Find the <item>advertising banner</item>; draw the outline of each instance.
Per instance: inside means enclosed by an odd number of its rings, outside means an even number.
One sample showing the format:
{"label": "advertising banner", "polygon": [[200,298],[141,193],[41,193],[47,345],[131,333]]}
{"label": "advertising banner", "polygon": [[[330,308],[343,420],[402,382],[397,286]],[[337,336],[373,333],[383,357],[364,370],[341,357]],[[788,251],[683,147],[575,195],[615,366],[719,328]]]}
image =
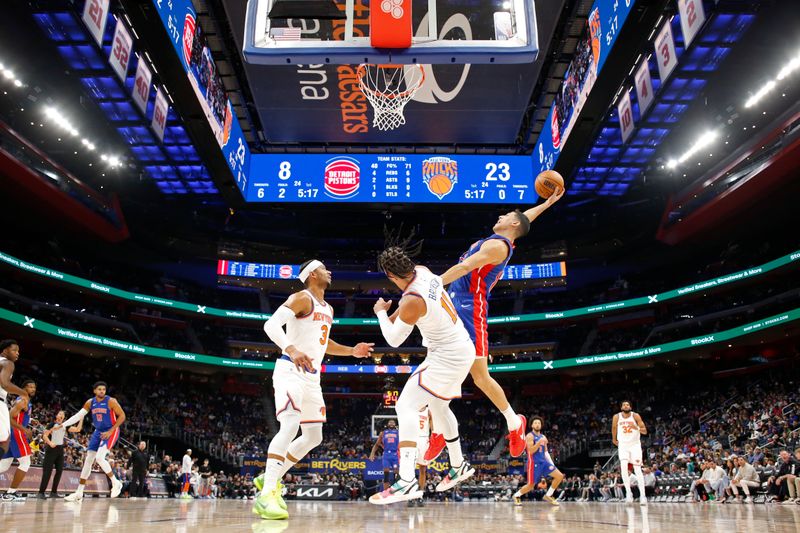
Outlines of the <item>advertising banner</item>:
{"label": "advertising banner", "polygon": [[154,5],[191,85],[204,112],[207,120],[240,190],[244,193],[247,185],[247,178],[250,162],[250,150],[218,70],[206,37],[199,23],[191,0],[153,0]]}
{"label": "advertising banner", "polygon": [[615,43],[620,30],[623,26],[636,0],[596,0],[590,10],[586,29],[580,40],[574,57],[567,69],[562,84],[534,148],[534,175],[554,167],[563,148]]}

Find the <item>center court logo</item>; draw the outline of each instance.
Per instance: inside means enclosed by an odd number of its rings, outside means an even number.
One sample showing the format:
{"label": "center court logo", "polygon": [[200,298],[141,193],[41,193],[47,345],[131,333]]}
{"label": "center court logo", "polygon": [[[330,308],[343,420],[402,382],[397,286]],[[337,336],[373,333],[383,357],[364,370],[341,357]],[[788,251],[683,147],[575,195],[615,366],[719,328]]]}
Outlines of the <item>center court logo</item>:
{"label": "center court logo", "polygon": [[429,191],[436,196],[440,200],[449,194],[453,189],[455,184],[458,183],[457,176],[458,178],[457,162],[447,157],[433,157],[424,160],[422,164],[422,178]]}
{"label": "center court logo", "polygon": [[326,161],[324,180],[325,195],[335,199],[347,199],[356,195],[360,186],[360,168],[357,160],[347,157],[341,157]]}

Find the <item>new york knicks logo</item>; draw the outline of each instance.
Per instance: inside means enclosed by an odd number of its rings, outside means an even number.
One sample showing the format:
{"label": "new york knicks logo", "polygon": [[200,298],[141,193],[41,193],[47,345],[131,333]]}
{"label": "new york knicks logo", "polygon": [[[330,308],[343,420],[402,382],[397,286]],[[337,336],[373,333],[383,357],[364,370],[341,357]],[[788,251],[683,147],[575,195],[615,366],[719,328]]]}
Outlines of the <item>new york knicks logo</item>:
{"label": "new york knicks logo", "polygon": [[346,157],[332,159],[327,161],[325,170],[324,181],[325,194],[330,197],[336,199],[345,199],[350,198],[356,195],[360,186],[360,168],[356,159]]}
{"label": "new york knicks logo", "polygon": [[457,161],[445,157],[431,157],[423,161],[422,166],[422,177],[424,182],[427,186],[428,190],[440,200],[451,192],[458,181]]}

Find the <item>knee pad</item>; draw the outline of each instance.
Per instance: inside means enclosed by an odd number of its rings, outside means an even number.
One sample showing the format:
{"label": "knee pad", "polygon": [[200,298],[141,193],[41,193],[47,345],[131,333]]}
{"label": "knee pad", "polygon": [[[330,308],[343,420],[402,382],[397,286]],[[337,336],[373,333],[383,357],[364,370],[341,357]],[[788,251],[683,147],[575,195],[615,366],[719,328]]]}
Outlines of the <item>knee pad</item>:
{"label": "knee pad", "polygon": [[89,451],[86,456],[84,462],[81,473],[81,479],[88,479],[91,473],[91,469],[96,457],[97,452],[93,451]]}
{"label": "knee pad", "polygon": [[30,456],[26,456],[18,459],[18,469],[24,472],[28,471],[31,465],[31,460]]}
{"label": "knee pad", "polygon": [[288,450],[289,446],[295,437],[300,426],[300,412],[287,410],[282,413],[278,418],[280,425],[280,429],[270,442],[269,446],[268,453],[285,457]]}

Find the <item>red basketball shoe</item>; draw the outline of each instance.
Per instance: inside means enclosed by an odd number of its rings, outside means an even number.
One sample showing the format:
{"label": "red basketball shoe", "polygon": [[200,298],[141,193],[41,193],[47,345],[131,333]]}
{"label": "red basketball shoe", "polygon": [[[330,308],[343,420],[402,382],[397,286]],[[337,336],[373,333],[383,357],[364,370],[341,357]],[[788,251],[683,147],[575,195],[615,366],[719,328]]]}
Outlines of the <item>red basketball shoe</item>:
{"label": "red basketball shoe", "polygon": [[526,445],[525,436],[525,432],[527,425],[527,421],[525,415],[518,415],[521,422],[519,427],[515,430],[510,431],[506,438],[509,440],[509,449],[510,453],[513,457],[517,457],[521,455],[525,449]]}
{"label": "red basketball shoe", "polygon": [[424,455],[424,461],[430,462],[436,459],[441,453],[445,447],[446,443],[445,439],[442,434],[432,433],[429,440],[429,445]]}

